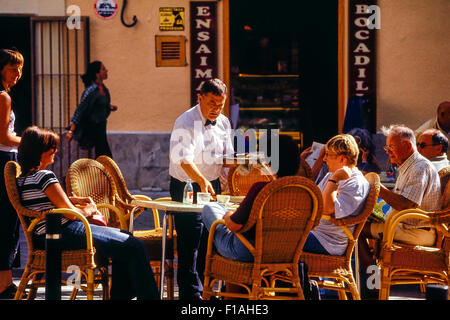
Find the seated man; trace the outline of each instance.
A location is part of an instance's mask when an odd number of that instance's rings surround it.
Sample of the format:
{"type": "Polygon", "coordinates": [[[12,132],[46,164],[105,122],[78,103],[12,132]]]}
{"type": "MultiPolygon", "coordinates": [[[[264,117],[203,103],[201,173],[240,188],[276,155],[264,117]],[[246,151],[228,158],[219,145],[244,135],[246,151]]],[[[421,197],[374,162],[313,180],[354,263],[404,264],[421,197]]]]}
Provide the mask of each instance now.
{"type": "Polygon", "coordinates": [[[440,131],[436,129],[428,129],[421,134],[418,140],[417,147],[421,155],[430,160],[438,172],[442,169],[450,165],[450,163],[447,157],[448,144],[448,140],[446,136],[440,131]]]}
{"type": "MultiPolygon", "coordinates": [[[[441,208],[441,196],[439,175],[433,165],[417,151],[414,133],[411,129],[401,125],[394,125],[389,128],[382,128],[383,132],[387,137],[385,149],[389,157],[391,163],[398,166],[398,175],[393,191],[382,185],[380,189],[380,197],[386,201],[391,208],[388,214],[394,210],[402,210],[417,207],[426,211],[433,211],[441,208]]],[[[435,244],[435,230],[414,219],[410,219],[399,224],[394,235],[395,240],[404,243],[427,246],[435,244]]],[[[384,222],[366,223],[359,239],[359,253],[361,274],[364,279],[368,267],[373,264],[373,257],[370,252],[366,239],[370,238],[381,239],[384,228],[384,222]]],[[[360,293],[364,296],[367,292],[365,285],[360,293]]]]}
{"type": "MultiPolygon", "coordinates": [[[[416,136],[416,140],[418,140],[421,134],[426,130],[431,128],[440,130],[448,139],[450,139],[449,135],[450,131],[450,101],[445,101],[440,103],[437,109],[437,113],[436,117],[427,121],[423,124],[417,129],[415,131],[416,136]]],[[[450,150],[447,150],[447,157],[450,157],[450,150]]]]}
{"type": "MultiPolygon", "coordinates": [[[[380,196],[391,206],[392,210],[402,210],[417,207],[426,211],[434,211],[441,208],[441,201],[440,180],[437,172],[430,162],[426,159],[417,151],[416,146],[414,133],[411,129],[401,125],[394,125],[387,129],[385,127],[383,131],[387,136],[385,149],[389,157],[391,163],[398,166],[398,175],[393,191],[382,185],[380,189],[380,196]]],[[[395,234],[395,240],[411,244],[420,245],[433,245],[435,241],[435,234],[434,230],[427,227],[423,227],[417,224],[417,221],[408,221],[401,224],[395,234]]],[[[383,232],[384,223],[373,223],[364,227],[366,232],[370,226],[370,235],[378,239],[383,232]]]]}

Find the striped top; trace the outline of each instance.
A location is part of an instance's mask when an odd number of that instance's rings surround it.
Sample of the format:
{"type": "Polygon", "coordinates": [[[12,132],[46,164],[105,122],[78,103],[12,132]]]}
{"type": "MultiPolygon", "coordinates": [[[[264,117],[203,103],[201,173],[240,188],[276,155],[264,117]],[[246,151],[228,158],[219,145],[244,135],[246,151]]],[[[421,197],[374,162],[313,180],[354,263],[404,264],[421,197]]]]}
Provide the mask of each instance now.
{"type": "MultiPolygon", "coordinates": [[[[54,209],[55,205],[50,200],[45,193],[45,190],[51,185],[59,182],[55,174],[49,170],[38,170],[40,171],[35,171],[26,176],[17,178],[17,184],[21,202],[23,206],[31,210],[42,212],[47,210],[54,209]]],[[[44,219],[43,221],[37,224],[34,233],[36,235],[41,235],[46,232],[45,221],[44,219]]],[[[70,221],[72,221],[62,216],[61,225],[63,225],[70,221]]]]}

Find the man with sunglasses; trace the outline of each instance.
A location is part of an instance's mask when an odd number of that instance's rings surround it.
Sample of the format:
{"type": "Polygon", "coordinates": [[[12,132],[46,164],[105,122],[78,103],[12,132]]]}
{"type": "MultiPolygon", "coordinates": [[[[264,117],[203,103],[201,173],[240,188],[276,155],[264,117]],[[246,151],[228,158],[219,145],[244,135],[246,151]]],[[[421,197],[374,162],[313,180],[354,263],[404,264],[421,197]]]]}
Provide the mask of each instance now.
{"type": "MultiPolygon", "coordinates": [[[[450,101],[441,102],[437,108],[437,113],[435,118],[429,120],[422,124],[419,128],[415,130],[416,138],[418,141],[420,136],[425,130],[430,129],[437,129],[443,133],[449,140],[450,138],[450,101]]],[[[450,150],[447,150],[447,157],[450,157],[450,150]]]]}
{"type": "Polygon", "coordinates": [[[422,133],[419,138],[417,144],[417,148],[421,155],[430,160],[438,172],[442,169],[450,165],[450,163],[447,157],[448,144],[448,140],[446,136],[440,131],[436,129],[429,129],[422,133]]]}

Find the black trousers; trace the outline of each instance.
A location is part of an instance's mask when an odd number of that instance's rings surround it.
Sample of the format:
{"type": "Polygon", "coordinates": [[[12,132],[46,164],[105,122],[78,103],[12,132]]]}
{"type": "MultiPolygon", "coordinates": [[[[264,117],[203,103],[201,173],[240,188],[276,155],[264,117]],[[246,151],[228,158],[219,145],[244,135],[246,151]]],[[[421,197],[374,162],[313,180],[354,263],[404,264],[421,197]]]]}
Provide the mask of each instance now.
{"type": "Polygon", "coordinates": [[[10,160],[17,161],[17,153],[13,152],[6,152],[0,151],[0,230],[0,271],[11,270],[13,266],[17,267],[20,266],[20,261],[13,262],[21,256],[18,255],[19,249],[18,243],[19,237],[19,230],[20,222],[17,214],[10,202],[7,194],[4,177],[4,165],[10,160]]]}
{"type": "MultiPolygon", "coordinates": [[[[205,266],[205,260],[208,236],[208,230],[204,225],[201,218],[201,213],[184,213],[174,213],[175,228],[177,233],[177,244],[178,262],[177,279],[179,290],[179,300],[196,300],[200,298],[203,291],[203,282],[204,278],[203,274],[205,266]]],[[[185,182],[183,182],[171,177],[170,184],[170,195],[174,201],[182,201],[185,182]]],[[[218,195],[221,191],[220,180],[218,179],[210,182],[218,195]]],[[[201,191],[200,187],[197,183],[193,183],[194,193],[194,202],[196,202],[196,193],[201,191]]]]}
{"type": "Polygon", "coordinates": [[[101,155],[105,155],[112,158],[112,154],[107,138],[106,129],[107,131],[107,121],[101,121],[103,122],[96,123],[90,122],[86,129],[89,131],[89,136],[92,141],[94,145],[95,153],[95,159],[101,155]]]}

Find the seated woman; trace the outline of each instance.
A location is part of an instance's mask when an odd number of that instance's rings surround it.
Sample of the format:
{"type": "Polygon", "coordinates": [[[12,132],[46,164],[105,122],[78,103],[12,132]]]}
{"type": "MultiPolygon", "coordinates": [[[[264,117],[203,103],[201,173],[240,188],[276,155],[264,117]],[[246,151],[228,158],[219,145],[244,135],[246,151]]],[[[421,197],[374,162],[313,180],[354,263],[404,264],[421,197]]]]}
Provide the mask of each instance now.
{"type": "MultiPolygon", "coordinates": [[[[340,219],[351,216],[357,216],[363,211],[366,199],[370,190],[370,185],[361,172],[357,167],[357,162],[359,153],[359,149],[354,137],[348,134],[340,134],[330,139],[325,146],[324,162],[327,164],[329,171],[324,177],[318,185],[323,197],[323,210],[322,215],[334,215],[336,219],[340,219]]],[[[348,238],[344,231],[338,226],[327,220],[322,219],[317,227],[311,231],[305,243],[303,250],[307,252],[322,254],[337,255],[343,255],[348,245],[348,238]]],[[[353,233],[353,227],[349,229],[353,233]]]]}
{"type": "MultiPolygon", "coordinates": [[[[23,134],[18,150],[18,161],[22,169],[22,174],[17,180],[18,188],[22,203],[26,207],[32,210],[43,211],[55,208],[68,208],[76,211],[87,217],[99,213],[94,202],[89,198],[68,197],[62,188],[57,178],[53,172],[44,168],[53,163],[60,137],[53,131],[32,126],[26,129],[23,134]]],[[[136,296],[138,300],[154,300],[159,299],[158,290],[145,248],[142,242],[125,231],[114,228],[99,226],[90,224],[95,249],[102,257],[112,258],[112,276],[111,299],[118,300],[128,300],[136,296]]],[[[71,250],[81,249],[86,246],[86,238],[84,226],[81,221],[75,220],[70,216],[62,216],[62,249],[71,250]]],[[[45,219],[36,226],[33,236],[33,240],[36,248],[45,249],[45,219]]]]}
{"type": "MultiPolygon", "coordinates": [[[[324,160],[328,166],[329,171],[319,185],[323,198],[324,203],[323,214],[328,215],[334,214],[337,219],[360,214],[364,208],[365,200],[369,193],[370,185],[356,166],[359,153],[358,145],[353,137],[347,134],[342,134],[334,137],[328,141],[325,147],[324,160]]],[[[248,262],[253,261],[253,256],[237,237],[232,233],[239,231],[248,220],[253,202],[259,191],[269,182],[258,182],[252,186],[244,200],[236,211],[228,211],[221,204],[212,203],[205,206],[202,213],[202,219],[209,231],[214,222],[221,219],[225,220],[225,225],[220,225],[216,228],[214,243],[218,253],[227,258],[235,260],[248,262]]],[[[322,220],[319,224],[309,235],[303,249],[307,252],[335,255],[343,255],[348,245],[348,239],[344,231],[339,227],[326,220],[322,220]]],[[[299,151],[297,145],[288,136],[280,136],[279,145],[279,169],[277,173],[278,177],[293,175],[297,172],[299,164],[299,151]]],[[[254,227],[243,235],[254,245],[254,227]]]]}
{"type": "MultiPolygon", "coordinates": [[[[216,228],[214,242],[216,248],[219,254],[227,258],[235,260],[248,262],[253,261],[253,256],[246,247],[233,233],[239,231],[248,220],[253,203],[258,193],[268,182],[256,182],[250,189],[247,195],[238,208],[234,211],[228,211],[222,204],[215,202],[210,203],[205,206],[202,212],[202,219],[208,231],[216,220],[225,219],[225,225],[221,224],[216,228]]],[[[295,175],[299,168],[299,150],[297,145],[290,136],[279,135],[279,161],[277,177],[291,176],[295,175]]],[[[246,238],[254,245],[255,231],[254,227],[242,235],[246,238]]]]}

